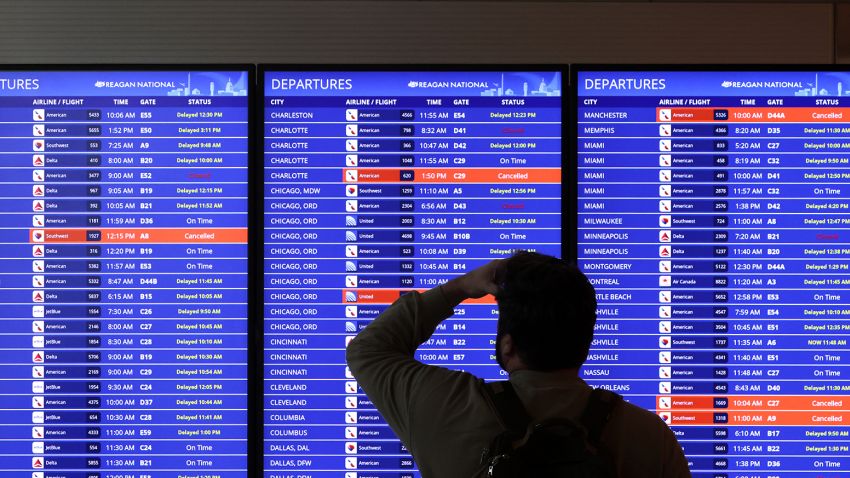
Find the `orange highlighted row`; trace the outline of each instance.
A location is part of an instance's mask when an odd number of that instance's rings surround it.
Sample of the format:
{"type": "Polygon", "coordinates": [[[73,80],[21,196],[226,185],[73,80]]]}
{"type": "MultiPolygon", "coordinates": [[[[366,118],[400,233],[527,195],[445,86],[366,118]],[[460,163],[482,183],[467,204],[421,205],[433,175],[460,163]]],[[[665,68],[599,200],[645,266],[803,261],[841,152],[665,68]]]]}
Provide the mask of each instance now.
{"type": "Polygon", "coordinates": [[[663,122],[788,122],[850,122],[850,108],[826,107],[813,107],[743,108],[667,108],[661,107],[656,109],[656,121],[663,122]]]}
{"type": "Polygon", "coordinates": [[[512,184],[521,183],[561,183],[561,170],[557,168],[524,169],[516,168],[491,168],[473,169],[453,168],[441,169],[425,168],[403,169],[383,169],[351,168],[343,170],[343,181],[350,183],[360,182],[364,183],[381,182],[442,183],[508,183],[512,184]]]}
{"type": "Polygon", "coordinates": [[[674,410],[709,410],[720,411],[751,410],[810,410],[814,411],[845,410],[850,410],[850,396],[748,396],[740,395],[716,397],[712,396],[703,396],[676,395],[672,396],[656,396],[656,408],[674,410]],[[715,406],[720,401],[723,406],[715,406]]]}
{"type": "Polygon", "coordinates": [[[781,411],[773,412],[731,412],[727,413],[719,411],[713,412],[659,411],[659,416],[670,425],[742,425],[757,426],[761,425],[768,426],[847,426],[850,422],[850,412],[841,412],[793,411],[785,412],[781,411]],[[718,418],[723,415],[723,419],[718,418]]]}
{"type": "Polygon", "coordinates": [[[247,243],[248,237],[248,228],[231,229],[219,228],[150,229],[120,229],[110,228],[108,229],[30,229],[30,243],[37,243],[53,244],[62,243],[205,243],[247,243]]]}
{"type": "MultiPolygon", "coordinates": [[[[350,304],[364,303],[375,304],[391,304],[405,293],[410,292],[410,290],[377,289],[346,289],[342,291],[342,302],[350,304]]],[[[476,299],[467,299],[462,303],[469,304],[496,304],[495,298],[491,295],[487,295],[476,299]]],[[[424,290],[419,290],[419,292],[424,292],[424,290]]]]}

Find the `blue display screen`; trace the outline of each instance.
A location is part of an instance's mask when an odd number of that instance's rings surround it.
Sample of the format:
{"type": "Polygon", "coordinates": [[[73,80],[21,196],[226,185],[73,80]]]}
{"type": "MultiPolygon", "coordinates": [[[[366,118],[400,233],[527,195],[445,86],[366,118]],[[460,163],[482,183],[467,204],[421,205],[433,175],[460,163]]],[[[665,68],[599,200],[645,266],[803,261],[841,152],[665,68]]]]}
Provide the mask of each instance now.
{"type": "Polygon", "coordinates": [[[151,71],[0,71],[0,244],[0,319],[0,377],[4,386],[0,402],[0,477],[73,478],[210,476],[244,477],[247,467],[247,261],[248,71],[151,71]]]}
{"type": "MultiPolygon", "coordinates": [[[[345,346],[352,337],[405,291],[428,289],[520,248],[561,256],[562,167],[562,80],[560,72],[472,71],[269,71],[264,74],[263,145],[264,185],[264,333],[263,464],[266,477],[418,477],[413,460],[348,372],[345,363],[345,346]]],[[[467,371],[488,379],[504,378],[492,355],[497,307],[491,299],[458,305],[455,316],[441,324],[433,338],[416,352],[418,360],[467,371]]]]}
{"type": "Polygon", "coordinates": [[[654,411],[671,426],[683,446],[695,477],[739,476],[756,477],[846,476],[850,471],[848,428],[850,421],[848,363],[850,256],[850,190],[850,126],[850,73],[808,71],[578,71],[577,80],[578,261],[596,288],[599,305],[595,344],[581,377],[593,385],[616,390],[634,403],[654,411]]]}

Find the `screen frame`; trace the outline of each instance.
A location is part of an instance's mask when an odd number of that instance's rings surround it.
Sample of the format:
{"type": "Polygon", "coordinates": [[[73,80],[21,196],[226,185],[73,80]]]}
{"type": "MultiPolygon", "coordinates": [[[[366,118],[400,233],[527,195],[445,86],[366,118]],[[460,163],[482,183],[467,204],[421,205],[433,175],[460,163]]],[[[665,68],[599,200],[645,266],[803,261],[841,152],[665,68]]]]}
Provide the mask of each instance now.
{"type": "Polygon", "coordinates": [[[246,365],[247,369],[246,398],[246,462],[247,476],[260,476],[262,457],[262,422],[256,421],[256,414],[251,413],[252,397],[258,390],[262,391],[262,384],[257,382],[258,368],[257,354],[250,345],[256,341],[256,327],[251,325],[258,313],[256,302],[253,298],[260,283],[258,278],[257,257],[263,258],[252,245],[262,236],[254,226],[257,213],[254,200],[256,186],[254,179],[255,169],[263,170],[253,165],[256,161],[256,117],[257,65],[252,63],[194,63],[188,64],[150,63],[127,63],[107,64],[85,63],[56,63],[52,64],[0,64],[0,72],[138,72],[142,73],[152,71],[185,72],[208,71],[238,71],[247,73],[246,119],[247,127],[247,197],[246,201],[248,238],[247,261],[248,280],[247,285],[247,310],[246,321],[247,349],[246,365]]]}
{"type": "Polygon", "coordinates": [[[265,398],[264,391],[264,327],[265,289],[263,256],[264,252],[264,220],[265,206],[263,197],[265,164],[264,142],[265,130],[265,73],[282,72],[317,72],[340,71],[391,73],[423,71],[456,72],[469,72],[496,71],[513,72],[535,71],[556,72],[561,74],[561,201],[561,257],[570,261],[575,262],[575,229],[572,209],[575,205],[575,194],[570,188],[567,173],[572,170],[569,145],[570,130],[564,125],[570,114],[569,105],[572,97],[569,64],[475,64],[471,65],[457,64],[271,64],[261,63],[257,65],[255,122],[256,126],[255,147],[258,163],[254,169],[255,191],[253,202],[257,211],[253,229],[260,232],[252,245],[258,250],[257,271],[258,284],[255,290],[257,313],[255,341],[258,377],[255,377],[258,391],[255,398],[256,411],[254,419],[258,422],[259,452],[256,477],[262,477],[265,472],[264,463],[265,428],[264,417],[265,398]]]}

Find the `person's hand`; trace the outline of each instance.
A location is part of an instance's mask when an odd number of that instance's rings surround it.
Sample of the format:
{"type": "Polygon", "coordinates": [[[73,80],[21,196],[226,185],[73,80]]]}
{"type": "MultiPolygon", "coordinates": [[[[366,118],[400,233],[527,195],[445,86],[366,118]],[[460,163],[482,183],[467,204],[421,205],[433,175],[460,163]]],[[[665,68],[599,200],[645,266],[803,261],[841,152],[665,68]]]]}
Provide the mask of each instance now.
{"type": "Polygon", "coordinates": [[[449,281],[442,286],[444,294],[452,306],[456,305],[468,298],[479,298],[489,294],[495,295],[498,291],[497,277],[503,264],[504,260],[500,259],[490,262],[463,275],[449,281]]]}

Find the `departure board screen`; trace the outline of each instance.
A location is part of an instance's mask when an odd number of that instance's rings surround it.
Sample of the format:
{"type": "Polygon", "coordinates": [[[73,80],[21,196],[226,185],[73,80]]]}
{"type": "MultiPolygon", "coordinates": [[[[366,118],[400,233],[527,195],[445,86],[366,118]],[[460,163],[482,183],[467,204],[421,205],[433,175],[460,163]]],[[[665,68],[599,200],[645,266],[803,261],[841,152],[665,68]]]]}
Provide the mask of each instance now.
{"type": "Polygon", "coordinates": [[[165,71],[137,68],[145,71],[0,71],[0,233],[3,237],[0,267],[0,331],[0,378],[3,384],[0,409],[0,477],[61,478],[247,476],[247,287],[248,71],[165,71]]]}
{"type": "Polygon", "coordinates": [[[836,477],[850,474],[850,424],[848,361],[850,259],[850,141],[849,73],[829,71],[577,71],[578,262],[597,289],[599,305],[595,344],[581,377],[593,385],[617,390],[632,402],[656,412],[678,435],[695,477],[836,477]]]}
{"type": "MultiPolygon", "coordinates": [[[[419,477],[409,455],[346,369],[344,348],[352,337],[405,291],[428,289],[520,248],[561,256],[562,103],[560,71],[277,71],[260,72],[264,94],[264,413],[264,468],[266,477],[419,477]]],[[[493,298],[463,303],[416,354],[420,361],[468,371],[488,379],[504,378],[493,357],[497,310],[493,298]]]]}

